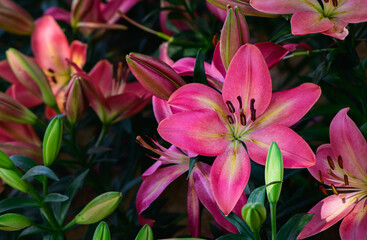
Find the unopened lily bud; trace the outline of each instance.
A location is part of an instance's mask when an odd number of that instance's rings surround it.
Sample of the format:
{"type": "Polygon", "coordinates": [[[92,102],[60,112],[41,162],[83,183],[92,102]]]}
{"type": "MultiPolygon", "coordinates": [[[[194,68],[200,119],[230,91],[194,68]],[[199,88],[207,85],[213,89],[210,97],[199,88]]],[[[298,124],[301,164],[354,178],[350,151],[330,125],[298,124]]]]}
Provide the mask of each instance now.
{"type": "Polygon", "coordinates": [[[70,122],[74,124],[76,121],[80,119],[88,107],[89,106],[88,95],[88,90],[85,84],[83,79],[75,75],[69,83],[67,88],[65,92],[65,100],[64,105],[65,113],[69,121],[70,122]]]}
{"type": "Polygon", "coordinates": [[[40,67],[30,58],[24,55],[15,49],[10,48],[6,53],[9,64],[13,72],[16,76],[20,83],[31,92],[38,97],[43,100],[45,104],[51,107],[56,107],[56,101],[54,96],[52,92],[48,81],[46,77],[40,67]]]}
{"type": "Polygon", "coordinates": [[[141,54],[135,53],[131,53],[125,57],[130,69],[133,74],[143,87],[149,91],[155,96],[168,101],[169,96],[177,89],[182,85],[186,84],[184,80],[168,65],[162,61],[156,58],[149,56],[141,54]]]}
{"type": "Polygon", "coordinates": [[[0,149],[0,168],[10,169],[14,169],[15,166],[11,159],[2,151],[0,149]]]}
{"type": "Polygon", "coordinates": [[[20,35],[31,35],[32,31],[33,31],[34,25],[33,19],[30,14],[14,2],[10,0],[0,0],[0,28],[7,32],[20,35]]]}
{"type": "Polygon", "coordinates": [[[92,9],[94,2],[93,0],[74,0],[72,1],[71,12],[71,25],[72,27],[76,27],[78,23],[79,22],[83,20],[90,11],[92,9]]]}
{"type": "Polygon", "coordinates": [[[8,169],[0,168],[0,178],[10,186],[18,190],[26,193],[28,192],[28,188],[26,184],[20,177],[17,173],[13,171],[8,169]]]}
{"type": "Polygon", "coordinates": [[[57,116],[56,115],[51,121],[46,129],[43,141],[43,157],[44,165],[48,167],[51,165],[56,158],[59,152],[61,146],[63,131],[63,127],[61,119],[57,116]]]}
{"type": "Polygon", "coordinates": [[[241,212],[242,216],[243,219],[246,223],[251,229],[253,231],[259,231],[261,227],[261,226],[265,221],[267,216],[266,209],[263,204],[257,202],[255,203],[248,203],[244,206],[243,207],[241,212]]]}
{"type": "Polygon", "coordinates": [[[275,142],[272,142],[267,157],[265,168],[265,181],[266,185],[268,185],[266,188],[267,195],[269,203],[277,203],[279,198],[282,186],[283,177],[284,173],[283,162],[283,158],[279,148],[275,142]],[[277,182],[275,183],[272,182],[277,182]]]}
{"type": "Polygon", "coordinates": [[[136,240],[153,240],[153,233],[151,227],[147,224],[145,224],[141,229],[135,239],[136,240]]]}
{"type": "Polygon", "coordinates": [[[10,96],[4,93],[0,92],[0,120],[10,122],[24,124],[29,124],[34,125],[37,121],[37,116],[34,114],[27,108],[22,104],[10,96]]]}
{"type": "Polygon", "coordinates": [[[232,7],[228,7],[227,12],[227,16],[221,31],[220,46],[220,52],[222,61],[225,68],[228,69],[229,64],[235,54],[240,47],[246,43],[249,43],[250,37],[247,23],[244,16],[238,6],[232,7]]]}
{"type": "Polygon", "coordinates": [[[100,221],[111,214],[117,207],[119,204],[122,198],[122,193],[118,192],[109,192],[102,194],[97,197],[87,204],[84,208],[74,219],[75,223],[78,224],[92,224],[100,221]]]}
{"type": "Polygon", "coordinates": [[[95,231],[93,236],[93,240],[109,240],[111,239],[110,232],[108,226],[106,222],[102,221],[103,222],[100,222],[95,231]]]}
{"type": "Polygon", "coordinates": [[[32,224],[31,220],[24,216],[19,214],[11,213],[6,213],[8,214],[1,215],[0,218],[0,230],[7,231],[15,231],[23,229],[30,226],[32,224]]]}

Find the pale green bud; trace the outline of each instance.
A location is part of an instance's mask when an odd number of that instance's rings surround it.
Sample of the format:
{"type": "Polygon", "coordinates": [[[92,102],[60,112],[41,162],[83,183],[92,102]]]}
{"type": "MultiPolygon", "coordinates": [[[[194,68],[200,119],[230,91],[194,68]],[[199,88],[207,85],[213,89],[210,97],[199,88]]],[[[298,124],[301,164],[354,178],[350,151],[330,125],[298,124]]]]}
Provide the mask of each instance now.
{"type": "Polygon", "coordinates": [[[44,165],[48,167],[51,165],[56,158],[60,150],[62,140],[63,128],[62,122],[60,118],[56,116],[52,119],[47,128],[44,136],[43,143],[43,157],[44,165]]]}
{"type": "Polygon", "coordinates": [[[100,222],[95,231],[93,236],[93,240],[109,240],[111,239],[110,232],[108,226],[106,222],[102,221],[103,222],[100,222]]]}
{"type": "Polygon", "coordinates": [[[7,231],[15,231],[23,229],[30,226],[32,224],[31,220],[26,217],[19,214],[12,213],[8,213],[0,216],[0,230],[7,231]]]}
{"type": "Polygon", "coordinates": [[[151,227],[149,225],[145,224],[141,229],[135,239],[136,240],[153,240],[153,233],[151,227]]]}
{"type": "Polygon", "coordinates": [[[9,185],[14,188],[18,190],[26,193],[28,192],[28,188],[26,184],[17,173],[13,171],[8,169],[0,168],[0,178],[9,185]]]}
{"type": "Polygon", "coordinates": [[[261,227],[261,226],[265,221],[267,216],[266,209],[263,204],[257,202],[255,203],[248,203],[244,206],[243,207],[241,212],[242,214],[242,218],[251,229],[253,231],[259,231],[261,227]]]}
{"type": "Polygon", "coordinates": [[[283,160],[281,152],[279,148],[275,142],[272,142],[267,157],[265,168],[265,181],[266,185],[270,185],[266,187],[266,190],[269,203],[277,203],[279,198],[282,186],[283,176],[284,175],[283,160]],[[280,183],[269,184],[273,182],[278,182],[280,183]]]}

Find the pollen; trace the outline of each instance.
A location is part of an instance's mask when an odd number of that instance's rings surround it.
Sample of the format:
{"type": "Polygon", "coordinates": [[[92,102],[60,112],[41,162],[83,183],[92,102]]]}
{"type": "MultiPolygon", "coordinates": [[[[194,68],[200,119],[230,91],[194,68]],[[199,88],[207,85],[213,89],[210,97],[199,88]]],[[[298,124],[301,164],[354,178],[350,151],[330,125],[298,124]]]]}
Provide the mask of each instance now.
{"type": "Polygon", "coordinates": [[[336,169],[335,168],[335,166],[330,156],[327,156],[327,160],[329,165],[332,170],[336,169]]]}
{"type": "Polygon", "coordinates": [[[235,109],[233,105],[230,101],[226,101],[226,104],[230,112],[233,113],[235,112],[235,109]]]}
{"type": "Polygon", "coordinates": [[[338,164],[341,169],[343,169],[343,163],[342,158],[339,154],[338,159],[338,164]]]}

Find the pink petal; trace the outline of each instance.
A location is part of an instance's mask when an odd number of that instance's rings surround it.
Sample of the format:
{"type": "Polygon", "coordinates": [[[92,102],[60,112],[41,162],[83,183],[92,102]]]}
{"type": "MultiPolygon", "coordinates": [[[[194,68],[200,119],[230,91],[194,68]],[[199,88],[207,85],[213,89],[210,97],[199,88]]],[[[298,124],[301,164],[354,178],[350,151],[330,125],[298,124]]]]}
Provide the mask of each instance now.
{"type": "Polygon", "coordinates": [[[207,8],[208,8],[210,12],[214,15],[220,20],[223,22],[225,21],[227,13],[226,10],[220,8],[215,6],[208,1],[206,1],[207,8]]]}
{"type": "Polygon", "coordinates": [[[0,150],[2,150],[5,154],[9,156],[16,155],[23,155],[28,157],[40,164],[42,164],[42,148],[39,146],[35,145],[31,143],[21,142],[0,142],[0,150]]]}
{"type": "Polygon", "coordinates": [[[174,165],[159,169],[155,173],[151,175],[146,177],[140,187],[136,197],[136,209],[140,215],[144,210],[148,208],[151,203],[161,194],[168,185],[182,174],[188,170],[186,165],[174,165]]]}
{"type": "Polygon", "coordinates": [[[187,196],[187,217],[189,229],[192,237],[199,237],[200,235],[200,224],[201,226],[200,217],[200,205],[199,200],[195,192],[195,187],[193,175],[191,175],[189,179],[188,189],[187,196]]]}
{"type": "Polygon", "coordinates": [[[158,131],[161,137],[167,141],[178,147],[188,151],[207,156],[216,156],[224,152],[228,143],[229,143],[230,139],[225,137],[228,131],[214,111],[208,110],[200,110],[202,111],[183,112],[175,114],[161,122],[158,127],[158,131]]]}
{"type": "Polygon", "coordinates": [[[338,39],[342,39],[343,40],[349,33],[348,29],[346,27],[348,23],[343,21],[339,18],[335,18],[330,20],[334,23],[334,26],[326,31],[322,32],[322,34],[330,36],[338,39]]]}
{"type": "Polygon", "coordinates": [[[27,143],[39,146],[41,145],[41,142],[37,134],[31,125],[20,124],[8,122],[0,121],[0,141],[6,141],[11,142],[9,141],[22,142],[27,143]]]}
{"type": "Polygon", "coordinates": [[[166,63],[167,64],[171,66],[174,64],[174,61],[169,57],[168,52],[168,48],[169,42],[165,42],[161,44],[159,48],[159,59],[166,63]]]}
{"type": "Polygon", "coordinates": [[[9,87],[6,92],[7,94],[11,96],[18,101],[28,108],[37,106],[43,103],[42,100],[41,100],[32,93],[21,84],[17,83],[19,84],[14,84],[9,87]]]}
{"type": "Polygon", "coordinates": [[[2,60],[4,61],[0,61],[0,77],[5,79],[7,81],[11,83],[19,83],[18,79],[17,78],[13,72],[7,60],[2,60]]]}
{"type": "Polygon", "coordinates": [[[205,109],[213,110],[219,114],[219,116],[223,116],[225,119],[228,114],[227,109],[223,102],[222,97],[217,91],[212,88],[205,85],[196,83],[191,83],[193,84],[188,84],[181,87],[172,94],[169,99],[168,102],[169,105],[186,111],[193,111],[205,109]]]}
{"type": "Polygon", "coordinates": [[[68,70],[69,66],[65,59],[70,59],[70,51],[68,41],[65,35],[60,27],[52,17],[47,15],[40,18],[36,21],[35,27],[32,35],[31,42],[32,49],[37,63],[46,71],[50,70],[56,73],[63,74],[68,74],[68,70]]]}
{"type": "Polygon", "coordinates": [[[90,78],[91,82],[95,89],[99,89],[102,92],[103,96],[107,97],[110,96],[112,90],[113,78],[113,67],[111,63],[110,63],[106,60],[100,60],[93,68],[89,73],[90,78]]]}
{"type": "Polygon", "coordinates": [[[70,24],[70,18],[71,20],[70,12],[64,9],[56,7],[51,7],[45,11],[44,15],[49,15],[53,17],[53,18],[57,20],[66,22],[66,23],[70,24]]]}
{"type": "Polygon", "coordinates": [[[333,151],[337,157],[341,156],[344,168],[346,170],[350,173],[356,176],[357,178],[367,180],[366,170],[367,168],[367,163],[366,159],[367,153],[367,144],[365,139],[359,129],[353,121],[348,117],[347,113],[350,108],[345,108],[340,110],[336,116],[335,116],[330,125],[330,143],[333,151]]]}
{"type": "Polygon", "coordinates": [[[254,161],[260,164],[265,165],[268,150],[272,142],[276,142],[280,149],[283,156],[284,168],[304,168],[313,166],[315,163],[315,156],[308,144],[296,133],[292,130],[282,125],[271,125],[258,131],[254,128],[252,132],[246,136],[250,139],[247,141],[245,141],[250,158],[254,161]]]}
{"type": "Polygon", "coordinates": [[[218,224],[230,232],[237,233],[238,231],[230,222],[223,217],[215,200],[213,195],[209,179],[210,171],[210,166],[202,162],[198,162],[192,173],[194,180],[194,186],[195,192],[199,199],[203,205],[209,212],[213,217],[218,224]]]}
{"type": "Polygon", "coordinates": [[[266,62],[269,69],[270,69],[283,59],[283,58],[289,51],[285,48],[277,44],[270,42],[265,42],[261,43],[256,43],[255,46],[258,47],[262,54],[266,62]]]}
{"type": "Polygon", "coordinates": [[[306,0],[308,1],[300,0],[251,0],[250,3],[252,7],[262,12],[268,13],[279,14],[290,14],[299,11],[305,11],[317,8],[321,9],[321,7],[317,0],[306,0]]]}
{"type": "Polygon", "coordinates": [[[166,118],[172,115],[173,114],[172,111],[171,107],[169,106],[167,101],[154,96],[153,96],[152,100],[153,110],[155,117],[158,123],[159,123],[166,118]]]}
{"type": "Polygon", "coordinates": [[[367,200],[365,199],[364,199],[357,203],[357,204],[353,210],[345,217],[341,224],[339,229],[340,235],[343,240],[352,240],[367,239],[367,216],[366,212],[367,204],[367,200]]]}
{"type": "Polygon", "coordinates": [[[115,1],[120,1],[118,0],[112,0],[114,1],[109,1],[109,2],[104,10],[103,9],[103,14],[106,20],[107,19],[110,23],[112,22],[116,22],[120,17],[120,16],[117,12],[117,11],[121,11],[122,13],[126,13],[139,2],[142,0],[123,0],[119,2],[121,2],[117,9],[113,7],[110,8],[115,9],[115,11],[114,15],[107,15],[105,11],[109,8],[109,4],[115,1]]]}
{"type": "Polygon", "coordinates": [[[273,93],[271,101],[269,106],[263,114],[256,119],[257,128],[262,128],[268,126],[272,124],[281,124],[286,126],[290,126],[294,124],[298,121],[308,112],[318,99],[321,94],[321,90],[319,86],[315,84],[311,83],[305,83],[295,88],[288,90],[281,91],[273,93]]]}
{"type": "Polygon", "coordinates": [[[138,217],[138,221],[141,226],[145,226],[143,225],[147,224],[151,227],[154,225],[155,221],[151,219],[146,218],[142,217],[139,213],[138,217]]]}
{"type": "Polygon", "coordinates": [[[165,163],[161,161],[156,161],[153,165],[148,168],[142,175],[142,178],[144,181],[146,177],[150,176],[156,172],[159,168],[161,166],[165,163]]]}
{"type": "Polygon", "coordinates": [[[87,44],[85,44],[79,41],[76,40],[72,42],[70,46],[70,60],[76,64],[79,68],[83,68],[86,62],[87,48],[88,47],[87,44]]]}
{"type": "Polygon", "coordinates": [[[229,144],[225,152],[217,157],[213,163],[210,175],[210,179],[214,197],[219,207],[224,214],[227,215],[232,211],[240,197],[242,195],[248,181],[250,175],[251,169],[250,161],[249,161],[247,153],[241,142],[235,141],[229,144]]]}
{"type": "Polygon", "coordinates": [[[313,207],[308,213],[313,213],[314,215],[311,221],[307,224],[298,237],[298,238],[303,239],[316,234],[327,229],[349,214],[355,205],[355,201],[347,196],[345,200],[343,200],[337,195],[332,195],[322,200],[313,207]]]}
{"type": "Polygon", "coordinates": [[[107,111],[108,117],[112,120],[118,117],[120,116],[118,115],[124,114],[133,104],[135,108],[136,107],[135,102],[136,104],[139,100],[138,96],[134,94],[130,93],[125,93],[117,95],[116,95],[109,97],[106,99],[107,106],[107,111]]]}
{"type": "Polygon", "coordinates": [[[233,58],[227,72],[223,87],[223,98],[224,102],[230,101],[233,105],[237,112],[240,108],[238,97],[239,95],[242,99],[242,108],[247,118],[249,119],[251,115],[250,110],[250,105],[251,99],[255,99],[254,107],[256,110],[256,116],[261,115],[266,109],[270,103],[272,92],[272,84],[270,74],[266,63],[260,51],[256,46],[249,44],[244,44],[237,52],[233,58]]]}
{"type": "Polygon", "coordinates": [[[349,23],[353,23],[366,22],[367,20],[367,9],[365,6],[367,5],[367,1],[365,0],[350,0],[348,1],[343,1],[340,5],[335,11],[334,13],[337,18],[339,18],[344,21],[349,23]]]}
{"type": "Polygon", "coordinates": [[[212,64],[211,63],[212,69],[212,71],[217,72],[218,70],[219,74],[216,74],[217,78],[218,81],[222,83],[224,82],[224,78],[226,74],[226,70],[224,67],[220,54],[220,42],[218,42],[215,48],[213,55],[212,64]]]}
{"type": "Polygon", "coordinates": [[[334,24],[327,18],[323,17],[321,13],[320,12],[308,11],[300,11],[302,12],[297,12],[292,16],[291,20],[292,34],[297,35],[302,35],[327,31],[328,29],[332,28],[334,24]]]}

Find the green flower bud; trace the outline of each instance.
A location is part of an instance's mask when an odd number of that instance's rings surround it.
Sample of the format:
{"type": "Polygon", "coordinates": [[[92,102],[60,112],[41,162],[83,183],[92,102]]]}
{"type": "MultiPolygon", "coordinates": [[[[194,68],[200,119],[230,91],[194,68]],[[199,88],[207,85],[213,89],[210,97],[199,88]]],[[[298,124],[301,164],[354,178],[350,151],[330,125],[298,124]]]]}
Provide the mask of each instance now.
{"type": "Polygon", "coordinates": [[[7,231],[15,231],[23,229],[30,226],[32,224],[31,220],[26,217],[19,214],[12,213],[8,213],[0,216],[0,230],[7,231]]]}
{"type": "Polygon", "coordinates": [[[14,34],[23,35],[31,35],[34,27],[33,17],[26,11],[13,1],[9,0],[0,0],[0,29],[14,34]]]}
{"type": "Polygon", "coordinates": [[[149,225],[145,224],[141,229],[135,239],[136,240],[153,240],[153,233],[151,227],[149,225]]]}
{"type": "Polygon", "coordinates": [[[93,240],[109,240],[111,239],[110,232],[108,226],[106,222],[102,221],[97,227],[95,231],[93,236],[93,240]]]}
{"type": "Polygon", "coordinates": [[[244,206],[243,207],[241,212],[242,214],[242,218],[251,229],[253,231],[259,231],[261,227],[261,226],[265,221],[267,216],[266,209],[263,204],[257,202],[255,203],[248,203],[244,206]]]}
{"type": "Polygon", "coordinates": [[[122,198],[122,193],[118,192],[108,192],[98,196],[90,202],[84,208],[74,219],[75,223],[78,224],[92,224],[100,221],[109,215],[116,209],[120,202],[122,198]]]}
{"type": "Polygon", "coordinates": [[[2,151],[0,149],[0,168],[10,169],[14,169],[15,166],[11,159],[2,151]]]}
{"type": "Polygon", "coordinates": [[[56,158],[59,152],[61,145],[63,129],[62,120],[57,116],[52,119],[47,128],[44,136],[43,143],[43,157],[44,165],[48,167],[51,165],[56,158]]]}
{"type": "Polygon", "coordinates": [[[279,148],[275,142],[272,142],[268,154],[265,167],[265,181],[266,185],[270,185],[266,187],[266,190],[269,203],[277,203],[279,198],[282,186],[283,176],[284,175],[283,160],[282,155],[279,148]],[[280,182],[278,183],[273,183],[274,182],[280,182]]]}
{"type": "Polygon", "coordinates": [[[0,178],[9,185],[14,188],[18,190],[26,193],[28,192],[28,188],[26,184],[17,173],[11,170],[7,169],[0,168],[0,178]]]}

